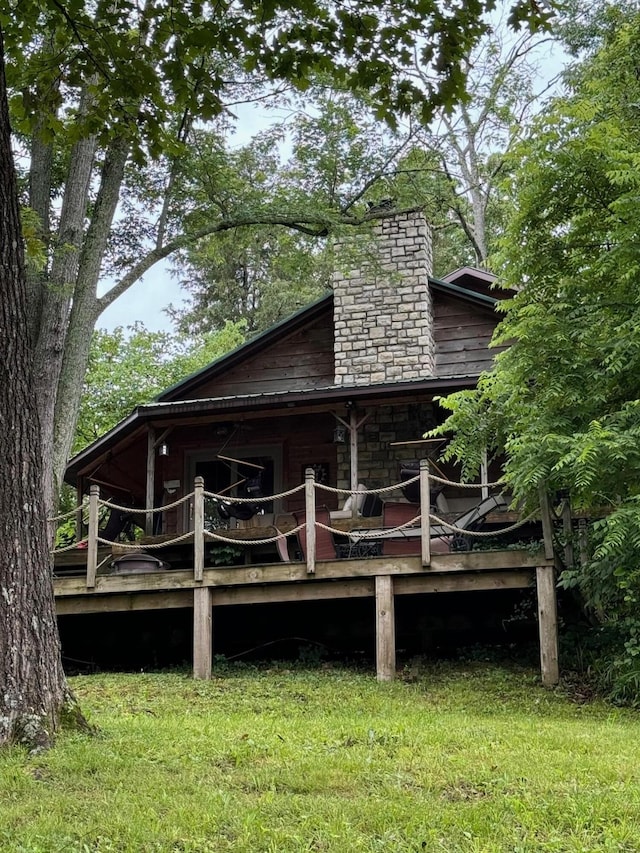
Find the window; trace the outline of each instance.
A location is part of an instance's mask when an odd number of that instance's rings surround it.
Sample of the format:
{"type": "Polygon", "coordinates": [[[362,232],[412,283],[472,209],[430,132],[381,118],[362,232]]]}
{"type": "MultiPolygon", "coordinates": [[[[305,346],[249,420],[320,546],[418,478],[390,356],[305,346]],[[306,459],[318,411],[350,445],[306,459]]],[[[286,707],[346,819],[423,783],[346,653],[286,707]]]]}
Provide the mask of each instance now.
{"type": "MultiPolygon", "coordinates": [[[[221,455],[205,451],[192,454],[187,458],[187,470],[190,483],[198,476],[203,476],[206,491],[225,496],[243,498],[272,495],[282,490],[282,449],[278,446],[258,446],[242,448],[226,448],[221,455]]],[[[205,503],[205,526],[211,529],[222,526],[214,500],[208,499],[205,503]]],[[[277,510],[278,501],[270,501],[259,504],[263,512],[273,512],[277,510]]]]}

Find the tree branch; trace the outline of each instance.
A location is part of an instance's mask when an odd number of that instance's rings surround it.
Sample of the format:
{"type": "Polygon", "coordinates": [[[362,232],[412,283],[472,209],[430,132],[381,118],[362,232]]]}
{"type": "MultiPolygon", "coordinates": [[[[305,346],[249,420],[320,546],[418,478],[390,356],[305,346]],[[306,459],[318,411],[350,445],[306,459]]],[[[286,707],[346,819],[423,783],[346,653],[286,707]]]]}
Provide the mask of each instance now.
{"type": "Polygon", "coordinates": [[[192,234],[179,237],[158,248],[153,249],[143,258],[115,285],[96,302],[97,316],[123,294],[157,263],[185,246],[196,242],[204,237],[238,228],[260,225],[276,225],[292,229],[316,237],[325,237],[329,235],[334,225],[339,224],[357,227],[369,222],[387,218],[392,215],[414,212],[417,207],[399,210],[376,210],[368,211],[360,217],[343,214],[336,220],[320,214],[316,215],[306,214],[302,216],[279,214],[248,215],[223,220],[199,229],[192,234]]]}

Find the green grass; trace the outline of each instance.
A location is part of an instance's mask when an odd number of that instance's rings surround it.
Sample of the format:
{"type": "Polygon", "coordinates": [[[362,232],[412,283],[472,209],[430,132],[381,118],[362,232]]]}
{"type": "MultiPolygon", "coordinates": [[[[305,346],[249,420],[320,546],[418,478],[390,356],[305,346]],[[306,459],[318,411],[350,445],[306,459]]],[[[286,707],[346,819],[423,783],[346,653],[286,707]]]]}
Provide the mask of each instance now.
{"type": "Polygon", "coordinates": [[[185,673],[86,676],[72,679],[74,689],[100,733],[96,738],[65,734],[52,752],[30,759],[19,748],[0,754],[0,850],[23,853],[134,851],[140,853],[218,853],[396,851],[404,853],[498,851],[635,851],[640,850],[640,722],[637,714],[598,703],[577,705],[561,692],[543,691],[534,671],[472,664],[425,669],[410,680],[378,685],[371,674],[337,669],[222,668],[211,682],[195,682],[185,673]]]}

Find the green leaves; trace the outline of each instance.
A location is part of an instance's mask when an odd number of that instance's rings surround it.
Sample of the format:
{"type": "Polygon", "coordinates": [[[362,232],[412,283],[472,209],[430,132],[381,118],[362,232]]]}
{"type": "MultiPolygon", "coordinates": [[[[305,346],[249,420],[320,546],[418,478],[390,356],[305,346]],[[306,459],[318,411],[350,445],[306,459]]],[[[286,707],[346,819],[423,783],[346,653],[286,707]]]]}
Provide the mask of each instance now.
{"type": "Polygon", "coordinates": [[[514,152],[509,190],[517,200],[501,246],[502,282],[519,292],[506,305],[506,314],[495,336],[496,343],[516,342],[499,357],[493,375],[482,380],[476,394],[446,402],[452,414],[445,427],[457,431],[450,454],[477,459],[478,442],[492,434],[495,448],[506,449],[506,479],[519,499],[534,501],[536,484],[544,481],[549,490],[569,488],[574,506],[605,518],[594,527],[594,558],[566,579],[578,584],[588,604],[601,619],[623,623],[640,597],[640,574],[637,557],[640,546],[640,238],[637,213],[640,155],[640,76],[640,14],[629,12],[624,23],[607,35],[599,52],[574,71],[573,92],[555,101],[533,127],[530,138],[514,152]]]}
{"type": "MultiPolygon", "coordinates": [[[[24,128],[42,112],[56,113],[62,88],[70,99],[94,80],[92,116],[107,137],[114,122],[124,122],[140,151],[157,146],[169,107],[207,118],[224,110],[225,75],[219,71],[229,63],[242,62],[247,72],[259,72],[274,80],[287,80],[302,91],[317,73],[328,73],[344,87],[374,90],[379,113],[392,125],[418,102],[426,119],[437,106],[450,106],[463,96],[465,80],[464,59],[487,27],[482,15],[494,6],[493,0],[481,0],[452,6],[443,0],[408,0],[402,4],[380,0],[347,4],[310,0],[293,5],[288,0],[214,4],[187,2],[169,7],[159,1],[141,5],[130,1],[91,4],[78,0],[63,5],[27,0],[16,8],[16,13],[2,16],[11,86],[20,100],[24,128]],[[420,84],[410,72],[416,50],[429,71],[429,85],[420,84]],[[140,108],[152,117],[148,122],[141,117],[140,108]]],[[[526,19],[535,27],[545,22],[536,5],[527,10],[524,3],[515,3],[512,12],[514,25],[526,19]]],[[[88,116],[79,126],[69,123],[69,129],[81,133],[88,116]]]]}

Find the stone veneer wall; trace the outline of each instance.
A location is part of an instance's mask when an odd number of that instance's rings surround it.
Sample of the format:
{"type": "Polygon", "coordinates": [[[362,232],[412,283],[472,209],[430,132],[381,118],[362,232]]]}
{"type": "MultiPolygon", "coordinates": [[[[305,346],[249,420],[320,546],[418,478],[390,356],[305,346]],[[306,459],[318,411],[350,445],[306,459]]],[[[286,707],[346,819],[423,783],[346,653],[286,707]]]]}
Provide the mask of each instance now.
{"type": "MultiPolygon", "coordinates": [[[[421,447],[390,447],[390,442],[413,440],[435,425],[433,403],[426,403],[407,403],[384,406],[371,410],[371,416],[361,428],[359,432],[358,467],[360,481],[370,488],[379,488],[399,482],[399,462],[414,458],[419,458],[425,453],[421,447]]],[[[346,489],[350,488],[350,462],[349,443],[338,446],[337,468],[338,466],[337,487],[346,489]]],[[[382,497],[391,500],[403,500],[400,491],[382,497]]],[[[361,414],[369,410],[365,408],[361,414]]]]}
{"type": "Polygon", "coordinates": [[[422,213],[411,212],[400,214],[381,221],[375,228],[378,257],[359,269],[334,274],[335,384],[343,386],[407,381],[434,374],[435,350],[433,332],[433,310],[428,278],[432,270],[431,231],[422,213]]]}

